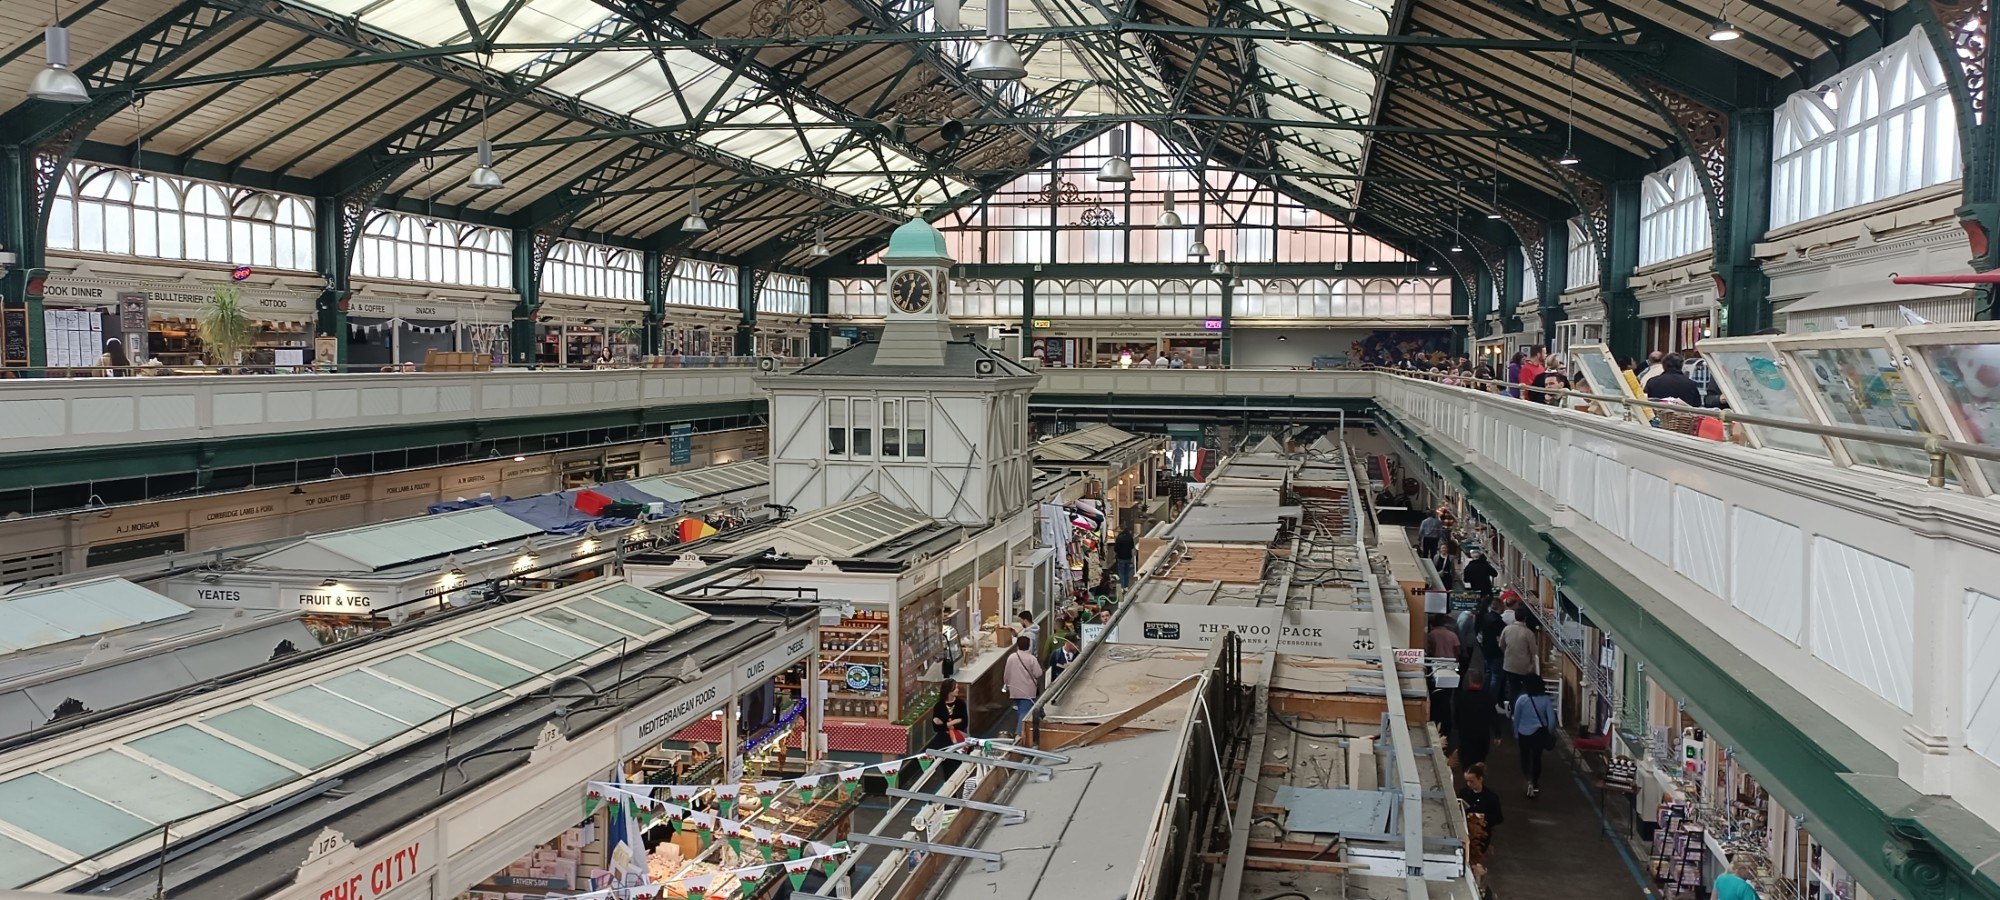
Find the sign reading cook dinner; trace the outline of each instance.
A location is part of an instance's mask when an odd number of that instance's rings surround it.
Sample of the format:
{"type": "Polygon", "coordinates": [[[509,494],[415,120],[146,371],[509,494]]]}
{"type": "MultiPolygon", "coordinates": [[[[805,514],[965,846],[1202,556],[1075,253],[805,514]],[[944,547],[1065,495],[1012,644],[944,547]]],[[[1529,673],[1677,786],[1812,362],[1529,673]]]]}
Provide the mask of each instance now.
{"type": "Polygon", "coordinates": [[[1122,617],[1113,641],[1207,649],[1226,631],[1235,631],[1244,650],[1323,658],[1343,658],[1376,653],[1378,645],[1370,614],[1351,610],[1283,610],[1273,607],[1234,607],[1139,603],[1122,617]]]}

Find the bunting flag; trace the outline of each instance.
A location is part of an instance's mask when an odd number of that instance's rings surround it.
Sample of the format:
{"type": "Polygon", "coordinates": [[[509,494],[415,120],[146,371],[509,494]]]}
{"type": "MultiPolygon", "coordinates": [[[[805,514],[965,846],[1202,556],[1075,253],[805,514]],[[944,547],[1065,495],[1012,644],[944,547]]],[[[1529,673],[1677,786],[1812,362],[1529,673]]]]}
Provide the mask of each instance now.
{"type": "MultiPolygon", "coordinates": [[[[714,792],[717,806],[724,816],[729,816],[743,795],[756,796],[768,803],[788,788],[796,787],[809,803],[814,795],[806,792],[818,790],[831,775],[851,794],[871,770],[892,778],[903,764],[914,761],[926,766],[935,761],[927,753],[848,769],[832,773],[817,773],[786,779],[763,780],[739,786],[735,795],[723,793],[726,786],[681,784],[649,785],[654,792],[663,792],[678,805],[689,808],[702,794],[714,792]]],[[[595,810],[589,803],[593,795],[616,802],[619,792],[605,790],[614,786],[607,782],[594,782],[587,786],[586,811],[595,810]]],[[[975,749],[990,755],[993,743],[989,740],[968,739],[948,746],[942,750],[963,752],[975,749]]]]}
{"type": "MultiPolygon", "coordinates": [[[[542,900],[638,900],[662,896],[669,885],[660,883],[644,883],[607,888],[579,894],[542,895],[542,900]]],[[[690,892],[691,900],[695,896],[690,892]]]]}
{"type": "Polygon", "coordinates": [[[787,864],[785,870],[790,880],[793,891],[802,891],[804,887],[804,882],[811,869],[810,863],[798,863],[796,864],[787,864]]]}

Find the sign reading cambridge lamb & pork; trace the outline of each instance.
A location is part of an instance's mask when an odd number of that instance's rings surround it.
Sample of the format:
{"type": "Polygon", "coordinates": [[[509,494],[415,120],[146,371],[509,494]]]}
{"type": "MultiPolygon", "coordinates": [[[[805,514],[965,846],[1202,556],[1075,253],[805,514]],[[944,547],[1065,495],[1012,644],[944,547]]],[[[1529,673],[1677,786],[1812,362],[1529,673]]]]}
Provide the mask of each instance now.
{"type": "Polygon", "coordinates": [[[1245,651],[1323,658],[1373,656],[1379,649],[1370,614],[1351,610],[1283,610],[1273,607],[1241,607],[1140,603],[1123,614],[1111,639],[1115,642],[1207,649],[1226,632],[1235,631],[1245,651]]]}

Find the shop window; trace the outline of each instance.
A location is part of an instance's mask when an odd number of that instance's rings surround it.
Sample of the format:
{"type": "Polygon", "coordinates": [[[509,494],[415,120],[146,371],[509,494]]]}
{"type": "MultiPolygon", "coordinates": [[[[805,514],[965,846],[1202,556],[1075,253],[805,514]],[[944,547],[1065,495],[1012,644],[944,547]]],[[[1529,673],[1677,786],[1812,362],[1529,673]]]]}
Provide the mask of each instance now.
{"type": "Polygon", "coordinates": [[[396,212],[378,211],[367,220],[354,264],[357,276],[481,288],[512,289],[512,237],[510,231],[396,212]]]}
{"type": "Polygon", "coordinates": [[[641,253],[632,250],[576,241],[559,241],[552,248],[542,276],[542,293],[547,294],[644,302],[644,261],[641,253]]]}
{"type": "Polygon", "coordinates": [[[72,162],[58,181],[47,235],[49,249],[309,272],[313,267],[313,208],[309,199],[115,167],[72,162]]]}
{"type": "Polygon", "coordinates": [[[848,399],[832,399],[827,401],[827,426],[829,455],[833,457],[845,457],[848,452],[848,399]]]}
{"type": "Polygon", "coordinates": [[[1825,83],[1793,94],[1774,112],[1771,227],[1777,228],[1961,178],[1962,173],[1959,123],[1942,66],[1922,27],[1825,83]]]}
{"type": "Polygon", "coordinates": [[[902,401],[886,398],[881,403],[882,422],[881,455],[884,459],[897,459],[902,457],[901,428],[900,416],[902,401]]]}
{"type": "Polygon", "coordinates": [[[1597,285],[1600,275],[1598,248],[1593,238],[1588,220],[1581,215],[1568,220],[1567,268],[1565,291],[1597,285]]]}
{"type": "Polygon", "coordinates": [[[1685,157],[1646,177],[1641,187],[1640,244],[1639,265],[1650,265],[1709,250],[1712,245],[1712,230],[1706,196],[1692,159],[1685,157]]]}
{"type": "Polygon", "coordinates": [[[928,400],[912,399],[905,403],[904,457],[911,460],[924,459],[927,453],[927,436],[928,400]]]}

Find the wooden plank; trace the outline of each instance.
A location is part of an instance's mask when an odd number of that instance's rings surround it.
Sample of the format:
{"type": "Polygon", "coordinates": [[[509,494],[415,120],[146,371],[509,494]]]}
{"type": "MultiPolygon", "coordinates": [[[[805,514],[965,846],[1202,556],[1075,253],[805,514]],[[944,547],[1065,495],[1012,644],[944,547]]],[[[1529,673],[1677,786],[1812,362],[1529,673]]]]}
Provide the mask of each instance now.
{"type": "MultiPolygon", "coordinates": [[[[1351,871],[1364,871],[1369,868],[1369,864],[1321,860],[1290,859],[1256,856],[1247,856],[1244,861],[1245,869],[1265,871],[1289,871],[1331,874],[1344,874],[1351,871]]],[[[1199,858],[1212,865],[1221,863],[1225,854],[1218,852],[1202,852],[1199,858]]]]}
{"type": "Polygon", "coordinates": [[[1149,699],[1109,719],[1058,749],[1068,749],[1090,745],[1110,735],[1124,725],[1193,690],[1201,683],[1201,679],[1190,677],[1149,699]]]}

